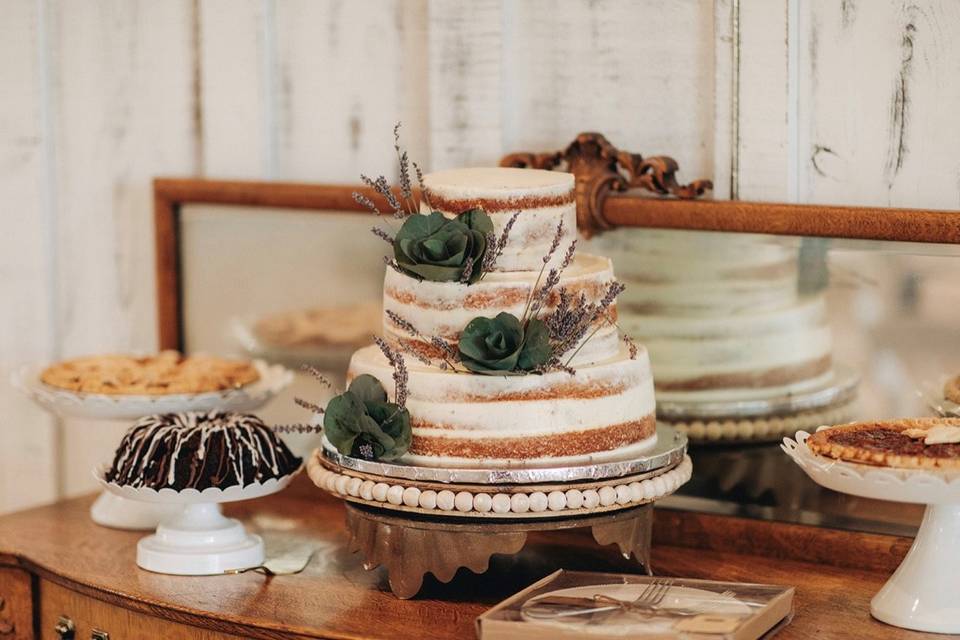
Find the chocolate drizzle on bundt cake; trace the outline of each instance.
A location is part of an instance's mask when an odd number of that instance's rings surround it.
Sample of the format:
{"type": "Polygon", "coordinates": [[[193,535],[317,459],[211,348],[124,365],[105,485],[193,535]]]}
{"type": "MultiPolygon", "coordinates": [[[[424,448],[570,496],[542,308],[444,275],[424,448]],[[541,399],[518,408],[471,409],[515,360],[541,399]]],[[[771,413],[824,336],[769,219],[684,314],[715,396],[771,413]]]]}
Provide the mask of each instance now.
{"type": "Polygon", "coordinates": [[[255,415],[214,411],[207,413],[196,412],[148,416],[140,420],[127,432],[117,451],[112,465],[106,475],[106,481],[133,487],[185,489],[190,488],[201,490],[212,487],[226,488],[237,485],[244,486],[287,475],[298,468],[302,461],[255,415]]]}

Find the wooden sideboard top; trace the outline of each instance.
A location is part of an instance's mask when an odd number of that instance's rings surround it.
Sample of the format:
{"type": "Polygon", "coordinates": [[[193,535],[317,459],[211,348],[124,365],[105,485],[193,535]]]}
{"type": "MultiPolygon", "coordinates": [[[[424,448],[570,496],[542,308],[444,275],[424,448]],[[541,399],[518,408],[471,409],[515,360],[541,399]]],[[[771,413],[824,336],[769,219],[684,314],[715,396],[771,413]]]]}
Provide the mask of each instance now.
{"type": "MultiPolygon", "coordinates": [[[[296,539],[313,541],[319,550],[302,574],[269,578],[255,573],[228,576],[182,577],[154,574],[135,567],[135,545],[143,533],[107,529],[93,524],[88,515],[92,495],[0,518],[0,564],[20,566],[58,584],[119,606],[175,621],[250,637],[397,638],[472,638],[474,619],[490,606],[558,568],[636,572],[636,566],[622,559],[613,547],[597,547],[586,530],[531,535],[524,551],[514,558],[495,557],[488,572],[479,576],[462,569],[447,586],[428,577],[423,591],[413,600],[398,600],[390,593],[383,570],[365,571],[358,556],[348,553],[343,505],[300,478],[285,492],[259,500],[231,505],[225,510],[262,534],[268,546],[296,539]]],[[[757,550],[769,554],[778,525],[767,525],[754,531],[737,519],[696,517],[684,524],[673,511],[661,514],[652,561],[657,574],[701,578],[796,585],[796,618],[777,638],[938,638],[942,636],[908,632],[872,620],[869,614],[869,601],[890,574],[884,567],[896,563],[906,548],[902,539],[865,535],[861,551],[865,556],[888,555],[876,562],[866,562],[872,569],[854,569],[744,553],[753,534],[765,537],[755,541],[757,550]],[[720,551],[715,540],[701,549],[664,543],[672,538],[666,528],[677,528],[680,544],[690,544],[698,536],[710,536],[710,526],[718,529],[717,540],[737,538],[738,543],[720,551]]],[[[808,527],[783,528],[789,545],[809,544],[811,549],[822,547],[818,540],[829,540],[834,554],[857,554],[859,534],[838,535],[808,527]]]]}

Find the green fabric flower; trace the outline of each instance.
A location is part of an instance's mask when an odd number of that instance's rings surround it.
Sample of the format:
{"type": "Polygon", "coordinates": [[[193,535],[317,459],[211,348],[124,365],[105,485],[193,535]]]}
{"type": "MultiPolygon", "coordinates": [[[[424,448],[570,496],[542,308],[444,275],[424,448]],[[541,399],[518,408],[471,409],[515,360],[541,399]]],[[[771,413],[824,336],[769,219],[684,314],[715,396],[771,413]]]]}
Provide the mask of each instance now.
{"type": "Polygon", "coordinates": [[[373,460],[393,460],[400,457],[408,450],[411,440],[410,416],[407,410],[387,401],[387,394],[378,379],[364,373],[353,380],[347,391],[333,398],[328,404],[324,413],[324,431],[328,439],[341,454],[373,460]]]}
{"type": "Polygon", "coordinates": [[[477,281],[483,273],[481,267],[487,246],[487,234],[493,234],[493,223],[482,209],[472,209],[463,212],[452,220],[436,210],[428,215],[413,215],[408,217],[397,234],[394,243],[395,260],[405,272],[429,281],[444,282],[465,280],[471,284],[477,281]],[[469,264],[471,270],[465,279],[464,273],[469,264]]]}
{"type": "Polygon", "coordinates": [[[548,362],[552,353],[547,326],[536,318],[529,319],[525,330],[519,319],[510,313],[502,312],[494,318],[478,317],[470,321],[460,336],[458,348],[462,364],[472,372],[493,375],[507,375],[535,370],[548,362]]]}

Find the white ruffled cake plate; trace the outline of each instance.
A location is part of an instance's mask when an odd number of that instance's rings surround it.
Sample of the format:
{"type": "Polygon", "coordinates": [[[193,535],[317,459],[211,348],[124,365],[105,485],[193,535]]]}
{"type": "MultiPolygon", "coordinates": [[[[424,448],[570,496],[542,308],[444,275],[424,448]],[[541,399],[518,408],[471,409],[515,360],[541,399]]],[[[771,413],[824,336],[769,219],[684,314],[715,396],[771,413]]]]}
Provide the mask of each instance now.
{"type": "Polygon", "coordinates": [[[173,511],[156,527],[155,533],[140,540],[137,546],[137,566],[156,573],[180,575],[213,575],[260,566],[264,561],[264,545],[260,536],[248,533],[238,520],[224,517],[220,507],[221,503],[254,499],[275,493],[285,488],[302,469],[302,465],[296,471],[283,477],[255,483],[242,487],[238,485],[224,489],[210,488],[200,491],[191,488],[179,491],[169,489],[135,488],[108,482],[104,479],[106,465],[94,470],[95,476],[110,494],[134,501],[167,507],[173,511]]]}
{"type": "Polygon", "coordinates": [[[40,375],[47,365],[29,365],[22,367],[12,375],[12,383],[45,409],[64,417],[113,420],[134,420],[148,415],[194,411],[250,411],[259,408],[292,382],[294,373],[280,365],[270,365],[260,359],[253,362],[261,379],[242,388],[193,394],[150,395],[122,395],[79,393],[56,388],[45,384],[40,379],[40,375]]]}
{"type": "Polygon", "coordinates": [[[960,555],[956,551],[956,543],[960,538],[960,472],[884,468],[838,461],[813,454],[806,443],[809,433],[800,430],[793,439],[785,438],[781,447],[815,482],[831,490],[867,498],[928,505],[922,523],[911,548],[899,568],[871,602],[871,613],[876,619],[902,628],[939,633],[960,633],[960,603],[956,596],[960,586],[960,555]]]}

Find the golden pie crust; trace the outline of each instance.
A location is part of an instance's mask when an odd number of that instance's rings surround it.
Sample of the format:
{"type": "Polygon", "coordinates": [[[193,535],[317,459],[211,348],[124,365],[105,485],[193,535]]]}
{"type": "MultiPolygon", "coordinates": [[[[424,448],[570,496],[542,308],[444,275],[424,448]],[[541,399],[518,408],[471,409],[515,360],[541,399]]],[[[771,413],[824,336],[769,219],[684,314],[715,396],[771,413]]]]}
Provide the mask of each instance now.
{"type": "Polygon", "coordinates": [[[858,422],[820,430],[807,439],[807,446],[816,454],[850,462],[907,469],[960,469],[960,443],[938,444],[927,445],[922,438],[908,436],[904,432],[908,430],[928,430],[938,426],[960,427],[960,418],[919,418],[888,421],[858,422]]]}
{"type": "Polygon", "coordinates": [[[263,317],[254,324],[253,331],[258,339],[266,345],[280,348],[325,347],[359,347],[369,343],[372,336],[380,334],[382,326],[382,311],[379,304],[367,303],[340,307],[329,307],[306,309],[279,313],[263,317]]]}
{"type": "Polygon", "coordinates": [[[185,357],[175,351],[164,351],[155,355],[140,357],[125,355],[88,356],[64,361],[50,366],[41,373],[40,380],[50,386],[75,392],[117,395],[159,395],[203,393],[239,388],[257,381],[261,377],[253,364],[247,361],[228,360],[212,356],[195,356],[185,357]]]}
{"type": "Polygon", "coordinates": [[[956,376],[947,382],[944,387],[944,396],[946,400],[960,404],[960,376],[956,376]]]}

